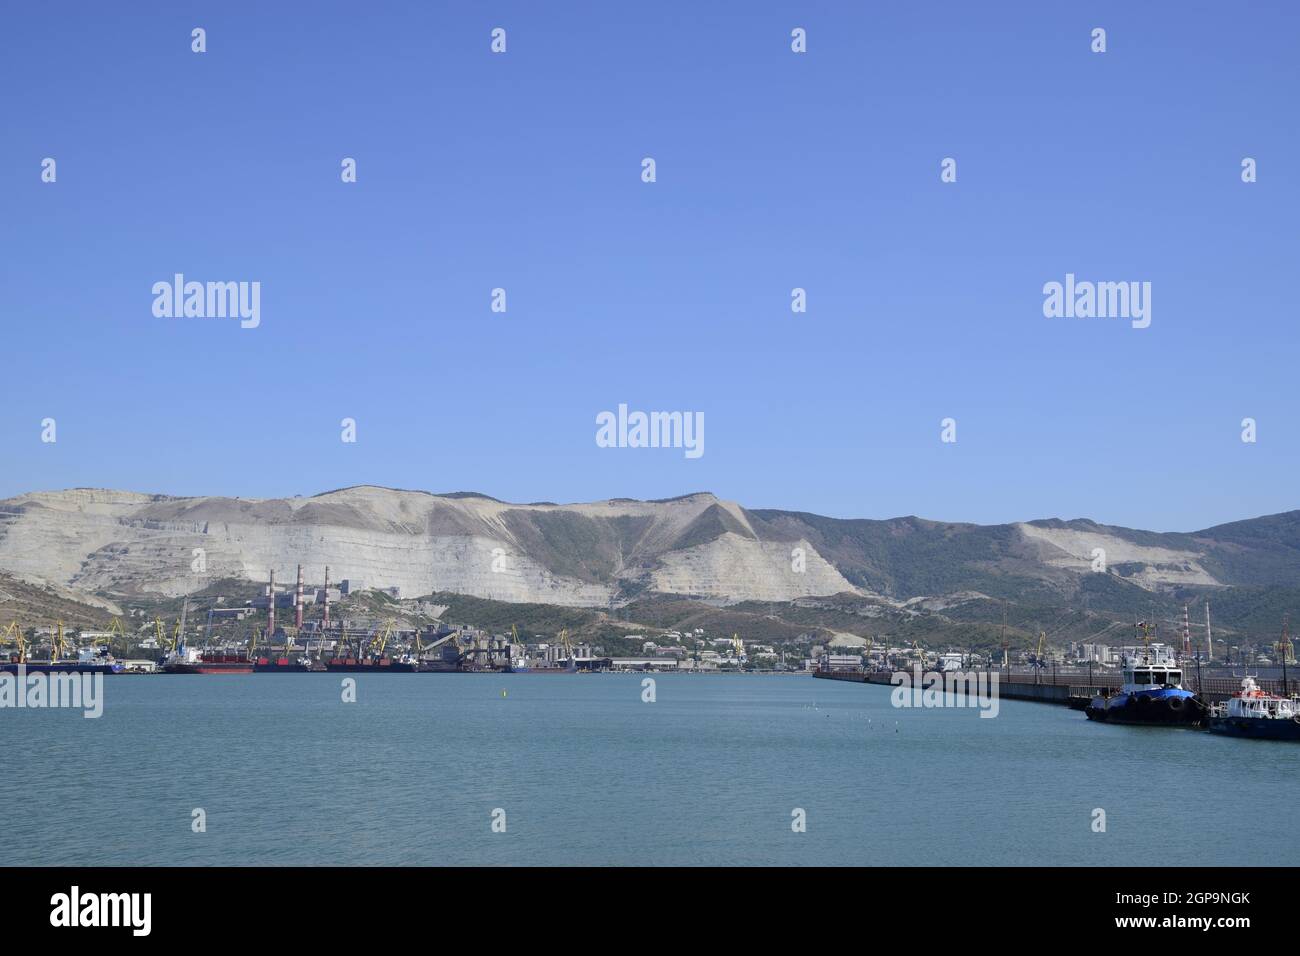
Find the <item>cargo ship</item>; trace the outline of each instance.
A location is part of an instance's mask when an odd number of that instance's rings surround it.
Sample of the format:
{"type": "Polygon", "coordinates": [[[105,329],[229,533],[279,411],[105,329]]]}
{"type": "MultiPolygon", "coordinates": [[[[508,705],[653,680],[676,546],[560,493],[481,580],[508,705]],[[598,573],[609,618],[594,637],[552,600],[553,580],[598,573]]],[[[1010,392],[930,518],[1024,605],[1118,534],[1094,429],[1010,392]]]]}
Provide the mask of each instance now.
{"type": "Polygon", "coordinates": [[[459,662],[455,660],[435,659],[426,659],[418,662],[416,670],[420,673],[460,673],[464,671],[459,662]]]}
{"type": "Polygon", "coordinates": [[[115,660],[107,647],[102,648],[96,645],[77,648],[77,657],[62,659],[61,653],[71,648],[65,637],[63,622],[59,621],[48,661],[35,661],[27,659],[27,644],[16,624],[11,624],[11,629],[15,632],[18,651],[6,661],[0,661],[0,673],[18,674],[20,666],[27,674],[52,673],[115,674],[124,673],[124,666],[115,660]]]}
{"type": "Polygon", "coordinates": [[[21,655],[16,655],[6,662],[0,662],[0,672],[17,674],[21,666],[26,674],[51,673],[110,674],[119,674],[124,672],[124,666],[114,659],[107,651],[92,647],[80,648],[76,659],[37,661],[27,660],[21,655]]]}
{"type": "Polygon", "coordinates": [[[163,661],[162,670],[169,674],[250,674],[254,672],[255,661],[242,652],[216,651],[201,651],[195,648],[180,647],[163,661]]]}
{"type": "Polygon", "coordinates": [[[361,658],[343,657],[330,659],[325,662],[325,670],[331,672],[401,673],[416,673],[420,668],[419,662],[406,658],[396,659],[388,657],[367,657],[361,658]]]}
{"type": "MultiPolygon", "coordinates": [[[[1100,695],[1093,698],[1084,710],[1088,719],[1100,722],[1127,724],[1195,726],[1199,724],[1206,714],[1207,707],[1201,698],[1182,687],[1182,672],[1167,649],[1161,645],[1150,646],[1149,642],[1141,657],[1124,661],[1124,681],[1120,690],[1110,696],[1100,695]]],[[[1146,638],[1146,625],[1140,625],[1146,638]]]]}
{"type": "Polygon", "coordinates": [[[301,673],[320,672],[325,670],[324,666],[307,659],[292,659],[285,657],[270,658],[263,656],[256,659],[253,669],[255,673],[301,673]]]}

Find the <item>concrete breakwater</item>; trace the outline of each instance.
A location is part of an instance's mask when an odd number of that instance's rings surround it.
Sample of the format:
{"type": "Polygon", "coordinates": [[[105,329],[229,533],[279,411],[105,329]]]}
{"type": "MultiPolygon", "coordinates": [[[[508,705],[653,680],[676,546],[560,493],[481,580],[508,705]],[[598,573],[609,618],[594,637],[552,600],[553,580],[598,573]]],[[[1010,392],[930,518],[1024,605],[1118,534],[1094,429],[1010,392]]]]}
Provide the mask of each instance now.
{"type": "MultiPolygon", "coordinates": [[[[963,672],[988,679],[997,674],[999,696],[1006,699],[1034,701],[1069,705],[1073,701],[1087,700],[1099,694],[1108,695],[1117,692],[1122,684],[1122,674],[1118,672],[1082,669],[1044,669],[1037,674],[1003,670],[963,672]]],[[[1194,671],[1184,675],[1183,686],[1199,695],[1208,703],[1221,702],[1240,690],[1241,677],[1228,675],[1198,676],[1194,671]]],[[[834,671],[819,670],[813,675],[819,678],[894,686],[893,671],[834,671]]],[[[1299,682],[1293,676],[1286,679],[1259,679],[1258,684],[1264,691],[1285,695],[1297,692],[1299,682]]]]}
{"type": "MultiPolygon", "coordinates": [[[[1068,705],[1071,695],[1092,697],[1100,689],[1091,689],[1064,684],[1041,684],[1005,679],[997,671],[987,672],[967,672],[990,679],[995,675],[998,681],[997,688],[998,696],[1006,699],[1027,700],[1068,705]]],[[[818,678],[895,686],[891,672],[816,671],[813,675],[818,678]]]]}

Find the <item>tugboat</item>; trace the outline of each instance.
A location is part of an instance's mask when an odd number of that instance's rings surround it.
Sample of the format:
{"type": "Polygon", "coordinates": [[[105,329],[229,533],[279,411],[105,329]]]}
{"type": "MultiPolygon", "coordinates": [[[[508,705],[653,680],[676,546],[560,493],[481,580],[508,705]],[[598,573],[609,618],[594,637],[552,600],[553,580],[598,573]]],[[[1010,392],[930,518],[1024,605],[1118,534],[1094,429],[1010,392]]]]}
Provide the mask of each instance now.
{"type": "Polygon", "coordinates": [[[1195,726],[1200,723],[1207,711],[1204,700],[1182,687],[1182,670],[1174,660],[1170,649],[1160,644],[1152,645],[1149,640],[1149,626],[1143,622],[1138,625],[1142,632],[1145,648],[1139,659],[1124,659],[1124,682],[1119,692],[1110,696],[1097,695],[1084,710],[1088,719],[1109,723],[1195,726]]]}
{"type": "Polygon", "coordinates": [[[1210,732],[1229,736],[1259,739],[1300,741],[1300,698],[1275,695],[1261,690],[1252,676],[1246,676],[1242,682],[1242,688],[1227,701],[1212,706],[1205,723],[1210,732]]]}

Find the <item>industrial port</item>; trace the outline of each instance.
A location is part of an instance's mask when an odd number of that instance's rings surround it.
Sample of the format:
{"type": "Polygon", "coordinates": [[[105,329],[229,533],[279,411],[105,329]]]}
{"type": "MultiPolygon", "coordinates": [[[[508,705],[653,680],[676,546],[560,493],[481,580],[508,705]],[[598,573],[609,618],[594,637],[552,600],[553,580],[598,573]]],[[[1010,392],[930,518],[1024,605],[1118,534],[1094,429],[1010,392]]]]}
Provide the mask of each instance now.
{"type": "MultiPolygon", "coordinates": [[[[1054,650],[1045,631],[1013,658],[1004,622],[1000,649],[925,648],[918,642],[865,637],[855,646],[818,643],[814,635],[803,645],[774,645],[732,634],[706,634],[702,628],[633,634],[608,649],[601,639],[574,639],[564,625],[496,628],[449,620],[445,608],[424,599],[403,599],[396,587],[368,587],[354,579],[334,580],[329,567],[317,568],[313,584],[301,563],[290,586],[278,583],[273,569],[262,584],[183,597],[172,613],[138,606],[113,619],[107,629],[66,628],[61,620],[36,628],[12,619],[0,633],[0,670],[101,672],[105,674],[491,673],[567,674],[617,671],[810,674],[822,678],[879,683],[901,669],[999,673],[1002,697],[1071,703],[1119,686],[1121,662],[1139,652],[1138,645],[1079,642],[1054,650]]],[[[1206,602],[1204,625],[1194,624],[1186,607],[1180,621],[1168,621],[1180,638],[1171,650],[1183,660],[1187,683],[1211,702],[1230,696],[1247,668],[1269,689],[1288,693],[1294,676],[1294,649],[1284,620],[1280,639],[1263,650],[1215,641],[1206,602]]]]}
{"type": "Polygon", "coordinates": [[[568,628],[524,636],[517,625],[497,634],[472,623],[443,621],[442,608],[419,601],[402,602],[397,588],[368,588],[354,580],[332,581],[330,567],[323,568],[321,584],[308,585],[304,566],[298,565],[295,583],[286,589],[271,571],[258,596],[235,602],[220,594],[204,600],[185,597],[173,618],[134,610],[132,623],[115,616],[106,630],[66,628],[61,620],[47,627],[24,627],[15,619],[0,633],[0,670],[100,672],[106,674],[480,673],[565,674],[622,671],[734,672],[740,671],[809,673],[809,660],[788,663],[774,648],[731,635],[709,642],[701,628],[686,636],[671,630],[656,641],[640,641],[638,656],[606,654],[601,646],[571,638],[568,628]]]}

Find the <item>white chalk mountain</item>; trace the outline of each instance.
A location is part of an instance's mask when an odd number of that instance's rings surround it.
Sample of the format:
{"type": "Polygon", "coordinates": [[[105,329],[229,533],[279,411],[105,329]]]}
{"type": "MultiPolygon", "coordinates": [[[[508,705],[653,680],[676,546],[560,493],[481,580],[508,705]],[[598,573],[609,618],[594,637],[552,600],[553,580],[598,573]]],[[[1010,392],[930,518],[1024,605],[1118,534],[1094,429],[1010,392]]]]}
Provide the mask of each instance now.
{"type": "Polygon", "coordinates": [[[925,596],[1046,589],[1065,594],[1096,573],[1098,554],[1114,586],[1151,592],[1181,587],[1293,584],[1300,579],[1300,511],[1184,534],[1164,534],[1104,526],[1082,519],[987,526],[934,522],[912,517],[884,520],[837,519],[790,511],[750,510],[703,492],[657,502],[619,499],[580,504],[511,504],[473,493],[439,494],[360,486],[307,497],[274,499],[188,498],[94,489],[31,493],[0,501],[0,568],[21,578],[103,595],[188,594],[221,577],[265,581],[271,569],[287,584],[301,562],[311,583],[320,583],[326,564],[334,581],[346,578],[369,587],[399,587],[404,597],[449,591],[503,601],[609,608],[652,594],[687,596],[721,604],[776,602],[847,593],[900,602],[925,596]]]}

